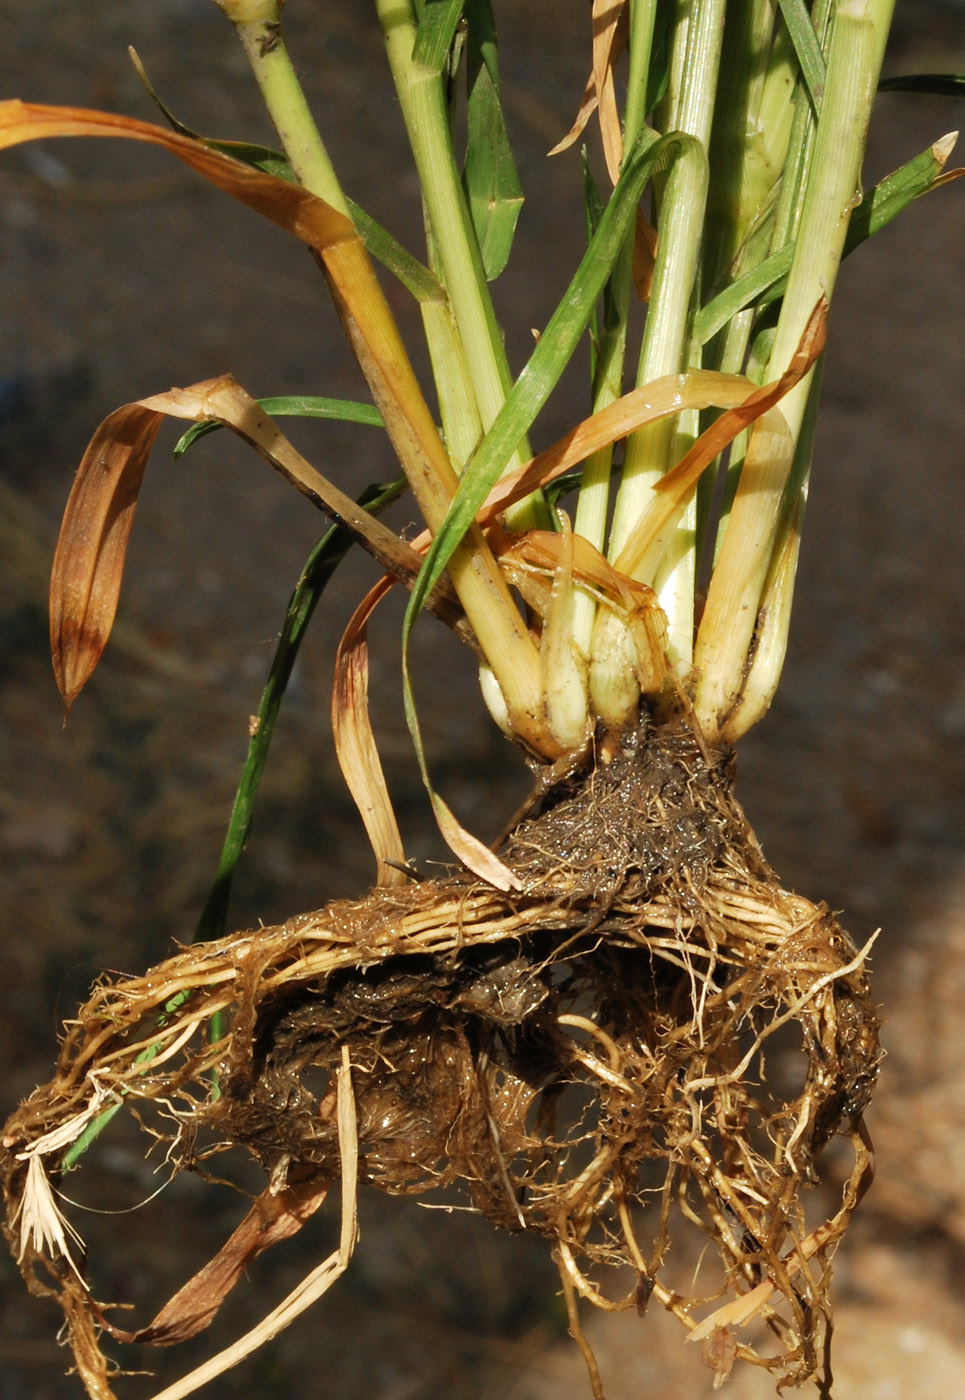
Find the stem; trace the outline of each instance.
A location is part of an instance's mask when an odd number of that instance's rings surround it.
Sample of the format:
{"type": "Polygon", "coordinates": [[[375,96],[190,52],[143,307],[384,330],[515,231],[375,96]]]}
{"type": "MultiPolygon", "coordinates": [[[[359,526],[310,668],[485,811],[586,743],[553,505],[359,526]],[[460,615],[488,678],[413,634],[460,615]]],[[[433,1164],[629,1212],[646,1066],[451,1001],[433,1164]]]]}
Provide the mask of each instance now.
{"type": "MultiPolygon", "coordinates": [[[[688,29],[688,42],[674,128],[697,138],[682,147],[670,170],[661,202],[658,249],[651,298],[636,379],[637,386],[685,367],[688,329],[704,220],[709,176],[706,150],[709,137],[723,27],[723,0],[697,0],[688,29]]],[[[628,440],[622,485],[617,498],[608,557],[617,558],[647,500],[652,485],[667,468],[667,456],[673,436],[673,425],[662,425],[633,434],[628,440]]]]}
{"type": "MultiPolygon", "coordinates": [[[[348,238],[326,249],[323,259],[338,314],[386,425],[386,429],[430,531],[437,531],[456,491],[457,477],[426,403],[371,262],[359,238],[348,238]]],[[[538,654],[496,562],[479,529],[472,527],[449,560],[449,574],[481,647],[503,691],[514,728],[538,748],[542,732],[538,654]]],[[[278,0],[217,0],[235,24],[294,173],[304,186],[340,209],[348,209],[284,45],[278,0]]]]}
{"type": "MultiPolygon", "coordinates": [[[[724,0],[696,0],[687,19],[679,13],[668,108],[673,128],[695,139],[683,143],[667,175],[660,202],[658,246],[649,306],[637,374],[637,387],[684,368],[688,358],[689,334],[710,175],[707,156],[716,89],[724,20],[724,0]]],[[[670,419],[632,434],[627,443],[622,481],[616,500],[608,553],[611,562],[618,557],[650,498],[653,485],[668,468],[677,438],[677,426],[670,419]]],[[[630,720],[638,695],[632,680],[634,647],[629,635],[620,637],[621,622],[611,613],[598,615],[592,643],[590,683],[593,702],[611,725],[630,720]]],[[[694,513],[691,509],[665,542],[665,565],[659,579],[640,579],[663,587],[659,596],[668,620],[668,652],[671,662],[689,662],[693,633],[694,513]]]]}
{"type": "Polygon", "coordinates": [[[350,218],[349,208],[290,59],[281,28],[281,3],[277,0],[215,0],[235,27],[292,169],[305,187],[350,218]]]}
{"type": "MultiPolygon", "coordinates": [[[[594,413],[614,402],[621,392],[625,353],[635,231],[632,227],[614,268],[610,281],[610,296],[604,300],[610,315],[603,323],[597,357],[592,408],[594,413]]],[[[590,455],[584,463],[573,528],[603,553],[605,546],[613,452],[612,444],[590,455]]],[[[597,609],[595,600],[583,590],[575,590],[572,604],[573,642],[585,658],[589,656],[593,627],[597,609]]]]}
{"type": "MultiPolygon", "coordinates": [[[[636,229],[632,227],[611,275],[605,307],[609,314],[604,321],[597,357],[592,404],[593,413],[605,408],[617,398],[622,390],[636,229]]],[[[631,150],[645,126],[647,89],[657,8],[656,0],[630,0],[630,64],[623,131],[624,151],[631,150]]],[[[603,553],[605,548],[613,449],[611,445],[591,455],[584,464],[573,528],[603,553]]],[[[582,656],[589,657],[597,608],[595,600],[585,591],[576,590],[572,602],[573,641],[582,656]]]]}
{"type": "MultiPolygon", "coordinates": [[[[799,225],[794,256],[775,337],[768,374],[781,373],[790,361],[816,304],[823,297],[830,299],[842,256],[851,211],[860,198],[860,174],[870,117],[891,17],[894,0],[842,0],[835,13],[831,35],[825,95],[815,138],[812,164],[799,225]]],[[[793,389],[781,406],[795,438],[801,425],[808,396],[809,376],[793,389]]]]}
{"type": "MultiPolygon", "coordinates": [[[[767,369],[767,379],[780,375],[789,365],[818,301],[830,297],[842,255],[851,212],[859,197],[859,178],[870,116],[894,0],[842,0],[835,14],[830,41],[826,84],[789,278],[767,369]]],[[[698,675],[694,707],[710,741],[720,736],[744,691],[767,578],[781,524],[781,504],[804,419],[815,370],[810,371],[783,398],[778,413],[787,430],[791,451],[771,422],[760,421],[753,430],[709,591],[694,654],[698,675]]]]}
{"type": "MultiPolygon", "coordinates": [[[[470,392],[474,397],[484,432],[488,430],[505,402],[512,380],[452,146],[449,113],[441,71],[414,62],[417,28],[410,0],[376,0],[376,9],[385,40],[387,54],[416,165],[432,237],[468,371],[470,392]]],[[[512,528],[524,529],[546,521],[533,499],[516,507],[508,516],[512,528]]],[[[524,439],[508,463],[510,468],[527,460],[531,453],[524,439]]],[[[458,414],[466,396],[465,388],[447,410],[450,419],[458,414]]]]}
{"type": "Polygon", "coordinates": [[[716,109],[710,155],[712,173],[704,254],[704,284],[714,289],[725,272],[731,282],[737,274],[761,259],[761,222],[772,220],[775,190],[783,187],[782,174],[787,161],[790,132],[794,116],[795,67],[793,51],[783,26],[775,32],[774,6],[770,0],[758,0],[740,10],[725,32],[721,68],[727,75],[716,109]]]}

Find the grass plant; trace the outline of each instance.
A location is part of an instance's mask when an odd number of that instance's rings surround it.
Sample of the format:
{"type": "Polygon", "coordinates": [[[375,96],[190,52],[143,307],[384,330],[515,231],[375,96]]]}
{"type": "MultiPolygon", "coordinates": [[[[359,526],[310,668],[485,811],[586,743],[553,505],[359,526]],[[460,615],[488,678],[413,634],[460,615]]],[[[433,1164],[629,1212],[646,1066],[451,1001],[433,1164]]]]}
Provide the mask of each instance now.
{"type": "Polygon", "coordinates": [[[720,1383],[739,1357],[796,1383],[822,1371],[830,1257],[872,1173],[862,1115],[878,1070],[877,1020],[860,951],[826,910],[784,890],[760,851],[733,793],[732,748],[770,706],[786,649],[830,305],[840,260],[948,174],[948,136],[866,193],[860,185],[863,156],[893,0],[693,0],[693,4],[594,0],[586,35],[588,85],[560,152],[598,131],[573,191],[585,208],[587,248],[522,368],[511,366],[490,290],[511,256],[522,195],[504,114],[491,0],[376,0],[373,9],[419,180],[427,238],[423,262],[354,204],[324,145],[325,114],[310,111],[285,41],[280,0],[216,0],[238,34],[282,150],[197,135],[170,113],[139,71],[166,124],[12,101],[0,104],[0,147],[49,136],[109,136],[156,144],[308,246],[322,271],[372,402],[252,397],[228,375],[123,405],[96,430],[67,505],[53,570],[50,628],[56,676],[68,711],[108,642],[140,483],[162,418],[190,421],[178,452],[215,427],[231,429],[335,523],[306,564],[289,605],[199,939],[144,976],[103,980],[69,1025],[54,1075],[8,1121],[2,1146],[8,1233],[30,1287],[61,1301],[80,1378],[96,1400],[115,1394],[102,1341],[173,1343],[206,1327],[250,1259],[300,1226],[342,1180],[341,1247],[263,1325],[156,1398],[183,1397],[261,1345],[334,1281],[351,1259],[358,1182],[399,1194],[460,1191],[497,1226],[541,1232],[553,1246],[570,1323],[598,1397],[603,1385],[580,1325],[579,1302],[643,1310],[652,1297],[678,1317],[720,1383]],[[377,859],[373,893],[249,934],[228,935],[229,895],[292,663],[328,577],[354,542],[376,559],[382,576],[358,606],[336,656],[333,740],[377,859]],[[266,1169],[266,1189],[222,1249],[144,1328],[120,1329],[97,1301],[52,1187],[126,1105],[184,1169],[227,1147],[242,1147],[266,1169]],[[534,771],[534,797],[497,850],[464,828],[433,781],[408,676],[409,637],[427,609],[477,652],[485,704],[534,771]],[[367,622],[382,596],[399,584],[410,594],[400,640],[407,717],[431,809],[457,864],[445,879],[416,881],[408,865],[367,715],[367,622]],[[385,432],[403,477],[354,501],[295,449],[276,421],[289,413],[349,419],[385,432]],[[580,344],[590,341],[585,417],[560,441],[540,447],[541,414],[580,344]],[[815,1226],[802,1203],[822,1149],[836,1133],[850,1139],[854,1158],[836,1209],[815,1226]],[[434,382],[420,384],[382,288],[376,262],[418,302],[434,382]],[[715,1246],[718,1263],[687,1297],[666,1281],[678,1235],[695,1225],[715,1246]],[[786,1095],[768,1081],[771,1035],[795,1029],[800,1086],[786,1095]],[[426,523],[421,538],[403,541],[377,518],[383,505],[408,487],[426,523]]]}

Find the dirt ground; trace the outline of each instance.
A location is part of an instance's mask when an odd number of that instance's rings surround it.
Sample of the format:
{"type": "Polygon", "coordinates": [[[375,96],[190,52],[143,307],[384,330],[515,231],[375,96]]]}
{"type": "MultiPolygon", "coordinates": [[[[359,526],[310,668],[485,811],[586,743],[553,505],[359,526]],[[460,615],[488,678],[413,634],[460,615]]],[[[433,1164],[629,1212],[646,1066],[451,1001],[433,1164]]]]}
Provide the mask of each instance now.
{"type": "MultiPolygon", "coordinates": [[[[285,238],[153,152],[116,143],[58,142],[5,155],[0,163],[0,772],[0,906],[6,963],[0,986],[1,1114],[49,1072],[56,1030],[102,967],[139,971],[191,932],[214,870],[234,783],[286,596],[324,522],[265,467],[219,435],[176,464],[158,447],[138,513],[117,636],[65,731],[47,657],[45,594],[52,544],[74,467],[96,422],[123,401],[230,370],[253,392],[362,394],[313,264],[285,238]]],[[[740,754],[740,795],[771,860],[789,885],[839,908],[858,942],[882,927],[873,959],[889,1054],[870,1118],[879,1176],[835,1264],[837,1400],[965,1398],[965,1077],[965,666],[965,499],[964,184],[931,195],[848,264],[839,281],[791,649],[779,698],[740,754]]],[[[253,1361],[209,1387],[212,1400],[273,1395],[378,1400],[537,1400],[588,1393],[541,1242],[494,1237],[478,1221],[372,1197],[363,1200],[361,1250],[336,1293],[253,1361]]],[[[229,26],[207,0],[5,1],[0,18],[5,96],[97,106],[153,118],[124,53],[134,43],[159,91],[186,124],[212,135],[271,140],[229,26]]],[[[334,643],[371,569],[358,561],[335,578],[298,667],[233,908],[241,928],[363,891],[372,874],[362,831],[335,769],[326,713],[334,643]]],[[[580,251],[579,160],[541,155],[569,126],[586,73],[586,6],[569,0],[503,5],[507,99],[527,195],[514,261],[495,293],[516,327],[510,358],[521,364],[530,327],[542,326],[580,251]]],[[[289,37],[348,192],[417,245],[416,192],[367,6],[289,0],[289,37]]],[[[430,620],[417,634],[418,669],[431,680],[445,667],[445,696],[426,695],[425,722],[434,775],[470,828],[494,836],[526,788],[524,773],[477,703],[472,664],[430,620]]],[[[239,1215],[237,1197],[213,1204],[197,1180],[184,1180],[139,1212],[91,1219],[90,1232],[113,1240],[105,1292],[137,1302],[142,1318],[220,1243],[239,1215]]],[[[709,1394],[712,1378],[669,1320],[655,1314],[590,1322],[610,1400],[709,1394]]],[[[54,1312],[27,1298],[11,1261],[0,1257],[0,1400],[56,1400],[79,1393],[54,1339],[54,1312]]],[[[391,642],[397,614],[380,622],[373,677],[381,741],[409,852],[418,861],[440,858],[404,727],[391,642]]],[[[962,102],[886,94],[879,99],[868,171],[875,178],[964,122],[962,102]]],[[[889,72],[965,67],[965,9],[907,0],[900,4],[889,72]]],[[[335,1213],[256,1267],[226,1311],[220,1343],[252,1323],[332,1246],[335,1213]]],[[[297,427],[295,440],[349,491],[393,472],[379,439],[365,429],[297,427]]],[[[120,1132],[102,1148],[104,1208],[127,1210],[157,1188],[154,1168],[120,1132]]],[[[210,1338],[188,1355],[151,1354],[158,1381],[171,1381],[211,1348],[210,1338]]],[[[735,1400],[774,1393],[766,1375],[740,1372],[727,1385],[735,1400]]],[[[545,446],[582,413],[562,396],[544,424],[545,446]]],[[[144,1377],[128,1382],[131,1396],[151,1393],[144,1377]]]]}

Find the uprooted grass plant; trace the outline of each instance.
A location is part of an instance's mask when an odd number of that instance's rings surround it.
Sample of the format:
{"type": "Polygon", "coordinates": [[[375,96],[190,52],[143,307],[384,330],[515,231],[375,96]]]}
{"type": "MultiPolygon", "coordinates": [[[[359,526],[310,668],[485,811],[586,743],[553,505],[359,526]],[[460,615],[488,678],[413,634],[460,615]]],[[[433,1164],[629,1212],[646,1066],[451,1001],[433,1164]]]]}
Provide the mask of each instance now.
{"type": "Polygon", "coordinates": [[[108,135],[160,145],[221,189],[290,231],[318,260],[372,401],[254,399],[229,375],[123,405],[94,433],[67,505],[52,573],[51,636],[56,677],[68,710],[96,666],[112,625],[133,513],[152,444],[166,414],[192,422],[177,451],[216,426],[234,430],[335,523],[304,568],[287,613],[199,938],[142,976],[102,978],[66,1029],[55,1072],[7,1121],[2,1148],[8,1236],[30,1288],[60,1301],[80,1378],[96,1400],[114,1395],[113,1343],[175,1344],[205,1329],[250,1260],[300,1227],[341,1181],[341,1244],[259,1327],[161,1394],[184,1397],[268,1340],[334,1283],[352,1257],[358,1184],[450,1202],[455,1192],[497,1226],[544,1235],[556,1257],[570,1324],[599,1397],[603,1386],[580,1324],[580,1300],[611,1310],[661,1304],[677,1316],[721,1382],[741,1358],[797,1383],[825,1367],[830,1258],[872,1173],[862,1118],[878,1069],[877,1019],[860,950],[827,910],[781,888],[733,795],[733,746],[769,707],[783,662],[806,492],[828,309],[841,257],[940,182],[954,138],[944,138],[862,196],[860,168],[890,17],[889,0],[687,5],[594,3],[586,89],[564,151],[596,120],[603,154],[573,169],[586,212],[587,250],[521,373],[510,369],[489,288],[509,259],[521,197],[503,115],[490,0],[374,0],[421,187],[428,242],[423,264],[346,197],[298,84],[275,0],[218,0],[241,39],[284,151],[198,136],[167,111],[137,67],[167,126],[80,109],[0,104],[0,146],[54,135],[108,135]],[[226,934],[230,888],[294,656],[328,577],[356,541],[384,571],[351,618],[338,650],[332,712],[335,746],[378,862],[373,892],[251,933],[226,934]],[[242,1149],[263,1168],[267,1184],[221,1250],[145,1326],[127,1331],[92,1290],[85,1249],[56,1190],[123,1110],[177,1169],[207,1171],[220,1152],[242,1149]],[[533,770],[533,797],[495,850],[466,830],[433,784],[408,680],[408,638],[426,609],[476,651],[487,706],[533,770]],[[367,621],[383,596],[398,584],[410,592],[401,641],[406,711],[431,810],[456,862],[446,878],[419,880],[407,865],[367,714],[367,621]],[[355,502],[297,451],[276,422],[291,412],[382,426],[404,475],[355,502]],[[542,410],[578,345],[590,338],[588,415],[562,440],[533,454],[542,410]],[[433,369],[434,410],[417,379],[374,270],[373,257],[417,300],[433,369]],[[837,1134],[853,1145],[838,1208],[817,1224],[804,1205],[824,1147],[837,1134]],[[677,1239],[696,1227],[714,1248],[687,1295],[667,1281],[677,1239]],[[408,542],[378,520],[381,507],[408,486],[428,529],[408,542]]]}

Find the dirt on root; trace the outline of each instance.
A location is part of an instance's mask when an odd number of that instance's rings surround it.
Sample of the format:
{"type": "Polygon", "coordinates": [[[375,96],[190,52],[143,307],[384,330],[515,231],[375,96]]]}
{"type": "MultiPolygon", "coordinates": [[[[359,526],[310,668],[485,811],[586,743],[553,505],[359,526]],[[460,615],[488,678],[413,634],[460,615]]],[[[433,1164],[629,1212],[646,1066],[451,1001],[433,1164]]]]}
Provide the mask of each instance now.
{"type": "MultiPolygon", "coordinates": [[[[344,901],[285,925],[187,949],[139,978],[105,981],[69,1027],[54,1081],[33,1093],[3,1130],[8,1233],[31,1285],[60,1294],[80,1371],[94,1396],[106,1393],[103,1366],[90,1367],[91,1325],[104,1314],[78,1287],[69,1251],[24,1233],[36,1209],[37,1172],[59,1180],[61,1155],[105,1102],[124,1102],[170,1163],[190,1169],[235,1146],[261,1163],[272,1198],[308,1183],[318,1201],[343,1170],[345,1148],[335,1105],[339,1065],[349,1064],[357,1138],[356,1179],[391,1194],[424,1195],[456,1187],[491,1224],[551,1240],[575,1332],[577,1295],[606,1309],[645,1305],[653,1294],[704,1342],[708,1361],[725,1380],[738,1356],[799,1382],[820,1370],[822,1335],[830,1325],[829,1260],[871,1175],[860,1119],[878,1074],[877,1017],[858,952],[827,911],[783,890],[768,867],[733,796],[729,756],[708,753],[684,726],[643,727],[593,749],[590,767],[542,795],[540,811],[517,826],[504,853],[522,888],[507,896],[458,875],[344,901]],[[689,1298],[667,1284],[663,1269],[678,1232],[696,1225],[720,1256],[718,1286],[689,1298]],[[856,1149],[833,1216],[814,1227],[804,1207],[821,1149],[840,1131],[856,1149]],[[758,1314],[772,1336],[762,1355],[731,1331],[727,1303],[696,1325],[691,1311],[731,1293],[743,1324],[758,1314]],[[231,1023],[212,1047],[204,1039],[214,1013],[231,1023]],[[770,1073],[772,1036],[784,1040],[782,1074],[770,1073]],[[601,1290],[600,1270],[623,1282],[623,1297],[601,1290]]],[[[199,1330],[178,1315],[177,1297],[162,1311],[166,1338],[199,1330]]],[[[107,1327],[118,1340],[158,1340],[158,1323],[135,1336],[107,1327]]]]}

